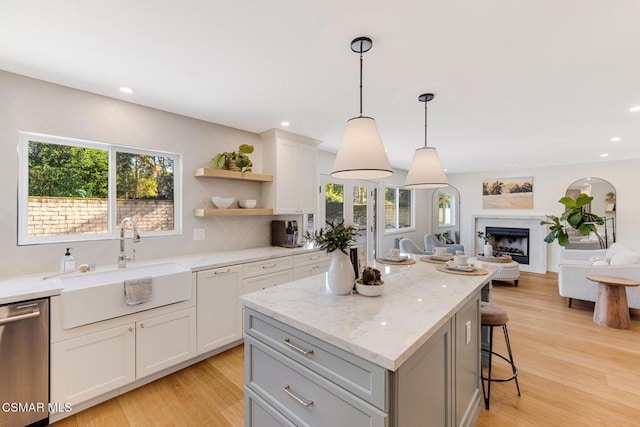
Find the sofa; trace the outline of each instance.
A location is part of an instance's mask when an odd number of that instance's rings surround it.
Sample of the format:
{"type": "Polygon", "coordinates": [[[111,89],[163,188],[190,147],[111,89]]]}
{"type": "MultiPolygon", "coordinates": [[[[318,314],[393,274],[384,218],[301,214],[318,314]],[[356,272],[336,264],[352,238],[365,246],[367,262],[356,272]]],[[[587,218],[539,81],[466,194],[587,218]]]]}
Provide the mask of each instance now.
{"type": "MultiPolygon", "coordinates": [[[[567,304],[570,308],[573,299],[596,302],[598,283],[586,279],[586,275],[596,274],[622,277],[640,281],[640,253],[620,243],[615,243],[605,250],[589,250],[563,249],[561,253],[561,261],[558,271],[558,289],[560,295],[567,298],[567,304]]],[[[640,309],[640,287],[626,287],[629,308],[640,309]]]]}

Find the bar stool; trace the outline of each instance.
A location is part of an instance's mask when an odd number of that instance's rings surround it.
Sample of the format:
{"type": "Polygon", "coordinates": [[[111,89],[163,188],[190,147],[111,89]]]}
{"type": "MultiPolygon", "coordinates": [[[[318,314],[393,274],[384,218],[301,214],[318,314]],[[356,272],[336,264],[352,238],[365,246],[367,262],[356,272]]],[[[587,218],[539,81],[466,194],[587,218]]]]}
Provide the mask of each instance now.
{"type": "Polygon", "coordinates": [[[489,328],[489,340],[488,349],[483,347],[482,351],[488,354],[488,375],[486,378],[481,371],[481,375],[485,408],[489,410],[491,382],[504,382],[514,380],[518,395],[521,396],[517,377],[518,371],[514,363],[507,328],[508,316],[506,310],[494,304],[485,302],[481,302],[481,326],[489,328]],[[512,375],[506,378],[492,378],[492,356],[494,355],[509,363],[512,369],[512,375]],[[493,351],[493,328],[501,325],[503,332],[508,354],[508,358],[498,353],[493,351]],[[485,382],[488,384],[485,391],[485,382]]]}

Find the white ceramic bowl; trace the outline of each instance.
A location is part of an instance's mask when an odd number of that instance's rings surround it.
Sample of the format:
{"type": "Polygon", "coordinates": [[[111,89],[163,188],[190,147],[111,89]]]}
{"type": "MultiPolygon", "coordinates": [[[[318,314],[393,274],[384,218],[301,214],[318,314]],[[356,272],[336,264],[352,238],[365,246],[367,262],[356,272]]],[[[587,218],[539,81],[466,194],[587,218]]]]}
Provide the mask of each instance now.
{"type": "Polygon", "coordinates": [[[257,201],[254,199],[242,199],[240,200],[239,201],[239,206],[242,208],[251,209],[256,207],[256,205],[257,201]]]}
{"type": "Polygon", "coordinates": [[[225,209],[229,208],[234,201],[234,197],[217,197],[215,196],[211,198],[211,199],[213,203],[217,208],[221,209],[225,209]]]}
{"type": "Polygon", "coordinates": [[[382,294],[384,289],[384,282],[380,285],[364,285],[357,279],[355,283],[356,285],[356,291],[360,294],[366,296],[378,296],[382,294]]]}

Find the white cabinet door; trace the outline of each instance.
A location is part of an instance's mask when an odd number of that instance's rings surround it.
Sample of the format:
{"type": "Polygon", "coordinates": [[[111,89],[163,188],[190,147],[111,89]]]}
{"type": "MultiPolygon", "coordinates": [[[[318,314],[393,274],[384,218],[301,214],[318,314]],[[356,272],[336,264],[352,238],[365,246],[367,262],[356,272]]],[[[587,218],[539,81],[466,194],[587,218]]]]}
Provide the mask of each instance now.
{"type": "Polygon", "coordinates": [[[296,280],[312,276],[319,274],[327,273],[330,261],[327,259],[323,259],[312,265],[308,265],[294,268],[293,273],[293,280],[296,280]]]}
{"type": "Polygon", "coordinates": [[[196,308],[190,308],[136,322],[136,380],[196,356],[196,308]]]}
{"type": "Polygon", "coordinates": [[[242,305],[238,297],[242,292],[242,266],[233,266],[197,272],[197,353],[200,354],[211,351],[242,338],[242,305]]]}
{"type": "Polygon", "coordinates": [[[76,338],[56,343],[51,345],[51,402],[66,402],[74,405],[118,388],[135,380],[135,324],[130,324],[108,329],[76,338]]]}
{"type": "Polygon", "coordinates": [[[294,178],[297,184],[298,206],[297,204],[298,213],[314,213],[316,210],[316,204],[318,196],[317,189],[317,171],[316,148],[308,145],[300,144],[297,148],[297,176],[294,178]]]}
{"type": "Polygon", "coordinates": [[[299,213],[298,199],[299,195],[298,188],[298,166],[297,143],[285,140],[277,140],[277,160],[278,166],[275,178],[276,182],[276,204],[274,213],[279,214],[290,214],[299,213]]]}

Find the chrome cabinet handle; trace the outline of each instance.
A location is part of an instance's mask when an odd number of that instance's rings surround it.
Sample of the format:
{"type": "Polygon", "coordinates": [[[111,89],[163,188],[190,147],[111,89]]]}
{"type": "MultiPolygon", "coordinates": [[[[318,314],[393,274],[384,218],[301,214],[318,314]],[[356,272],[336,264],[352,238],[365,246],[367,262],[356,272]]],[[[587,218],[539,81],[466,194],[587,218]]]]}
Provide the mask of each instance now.
{"type": "Polygon", "coordinates": [[[216,271],[215,270],[214,275],[225,274],[230,272],[230,270],[228,267],[227,269],[216,271]]]}
{"type": "Polygon", "coordinates": [[[144,328],[145,327],[143,322],[141,325],[140,323],[140,328],[144,328]]]}
{"type": "Polygon", "coordinates": [[[1,325],[17,321],[23,320],[40,316],[40,311],[34,311],[34,312],[21,315],[14,316],[6,318],[0,319],[0,325],[1,325]]]}
{"type": "Polygon", "coordinates": [[[129,327],[128,330],[130,332],[132,332],[134,330],[133,327],[129,327]]]}
{"type": "Polygon", "coordinates": [[[277,264],[275,263],[268,265],[264,265],[263,264],[262,269],[267,269],[276,267],[277,264]]]}
{"type": "Polygon", "coordinates": [[[314,404],[313,400],[305,400],[301,398],[292,392],[289,385],[287,384],[283,387],[283,391],[292,398],[299,403],[305,407],[306,407],[310,406],[314,404]]]}
{"type": "Polygon", "coordinates": [[[319,256],[312,256],[307,259],[311,260],[319,259],[319,256]]]}
{"type": "Polygon", "coordinates": [[[291,348],[304,355],[314,354],[313,353],[313,349],[306,349],[306,350],[297,346],[292,343],[291,342],[289,337],[286,337],[283,341],[283,343],[291,348]]]}

